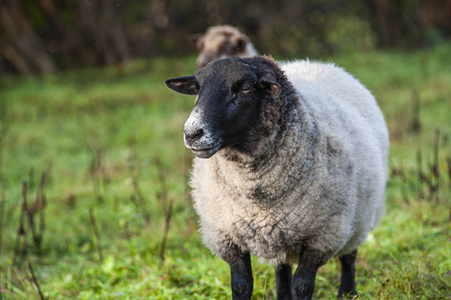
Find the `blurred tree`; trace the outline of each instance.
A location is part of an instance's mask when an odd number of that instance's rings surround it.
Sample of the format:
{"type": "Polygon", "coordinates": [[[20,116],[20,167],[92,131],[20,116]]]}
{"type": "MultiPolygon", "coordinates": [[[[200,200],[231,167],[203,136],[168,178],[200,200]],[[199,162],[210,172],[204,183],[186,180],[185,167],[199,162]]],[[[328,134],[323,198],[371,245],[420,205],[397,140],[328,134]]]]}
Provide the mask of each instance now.
{"type": "Polygon", "coordinates": [[[268,0],[201,0],[197,1],[175,0],[147,0],[137,1],[115,0],[37,0],[0,0],[0,72],[14,72],[23,74],[49,72],[59,69],[75,68],[92,65],[123,64],[136,57],[146,57],[156,55],[184,55],[197,53],[195,46],[189,42],[191,34],[202,33],[211,25],[228,24],[237,27],[249,36],[260,53],[270,54],[281,58],[308,57],[315,58],[343,51],[362,51],[375,47],[399,47],[410,48],[430,45],[450,37],[451,29],[451,0],[305,0],[301,1],[289,0],[272,1],[268,0]]]}
{"type": "Polygon", "coordinates": [[[414,43],[418,43],[418,39],[423,35],[421,23],[419,23],[418,14],[419,9],[418,0],[400,0],[396,1],[382,0],[367,0],[366,13],[371,27],[377,35],[377,44],[381,47],[389,47],[402,42],[411,41],[414,43]],[[416,1],[415,5],[411,4],[416,1]]]}
{"type": "Polygon", "coordinates": [[[79,0],[78,22],[84,43],[92,45],[95,52],[94,63],[99,65],[104,64],[111,65],[109,64],[126,63],[131,60],[131,55],[126,37],[123,30],[121,16],[117,13],[116,6],[116,2],[108,0],[79,0]]]}
{"type": "Polygon", "coordinates": [[[79,54],[79,44],[81,39],[78,32],[69,29],[63,20],[63,19],[58,8],[55,4],[53,0],[39,0],[39,4],[40,12],[37,7],[29,8],[30,12],[30,15],[41,14],[42,11],[44,28],[40,34],[44,42],[47,46],[47,49],[60,68],[72,68],[83,64],[79,54]]]}
{"type": "Polygon", "coordinates": [[[448,37],[451,33],[451,0],[421,0],[421,14],[422,22],[425,28],[426,34],[427,39],[428,37],[427,43],[432,43],[431,39],[437,38],[437,35],[446,34],[448,37]]]}
{"type": "Polygon", "coordinates": [[[18,0],[2,0],[0,3],[0,18],[2,26],[2,36],[1,40],[2,46],[2,56],[10,62],[19,73],[28,74],[35,72],[42,73],[50,73],[55,70],[53,62],[50,59],[43,44],[38,36],[32,30],[18,0]]]}
{"type": "Polygon", "coordinates": [[[421,45],[429,45],[431,42],[430,30],[434,30],[436,34],[442,35],[444,37],[449,37],[451,30],[451,0],[399,0],[395,1],[383,0],[368,0],[363,7],[364,9],[364,14],[368,19],[371,27],[377,35],[377,45],[380,47],[391,47],[396,46],[413,47],[421,45]]]}

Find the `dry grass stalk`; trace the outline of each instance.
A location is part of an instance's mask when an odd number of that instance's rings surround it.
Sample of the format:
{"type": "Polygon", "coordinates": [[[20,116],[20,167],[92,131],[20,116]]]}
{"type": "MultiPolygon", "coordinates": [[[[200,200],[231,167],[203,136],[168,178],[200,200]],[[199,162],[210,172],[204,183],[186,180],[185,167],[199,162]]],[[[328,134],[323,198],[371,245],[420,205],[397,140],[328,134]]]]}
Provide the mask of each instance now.
{"type": "Polygon", "coordinates": [[[133,150],[130,156],[128,164],[132,182],[133,193],[131,196],[131,200],[137,210],[141,212],[144,221],[149,227],[150,225],[151,219],[149,211],[147,209],[146,200],[139,187],[139,179],[138,172],[136,166],[136,156],[133,150]]]}
{"type": "Polygon", "coordinates": [[[2,188],[0,198],[0,254],[2,251],[2,247],[3,233],[4,219],[4,215],[5,201],[6,203],[5,196],[5,189],[3,185],[2,188]]]}
{"type": "Polygon", "coordinates": [[[30,262],[27,262],[27,265],[29,270],[32,277],[32,282],[36,289],[38,293],[41,300],[45,300],[45,299],[42,292],[39,284],[36,277],[31,264],[30,262]]]}
{"type": "Polygon", "coordinates": [[[93,209],[91,208],[89,208],[89,212],[91,224],[93,228],[96,241],[96,246],[98,253],[100,261],[101,262],[103,262],[103,253],[101,245],[101,241],[99,232],[94,214],[93,213],[93,209]]]}
{"type": "Polygon", "coordinates": [[[17,264],[19,257],[23,259],[27,256],[27,235],[26,222],[26,218],[28,214],[27,195],[27,186],[26,182],[23,182],[22,187],[22,206],[19,219],[19,226],[17,232],[14,252],[13,257],[13,264],[17,264]],[[22,240],[22,247],[21,244],[21,238],[22,240]]]}
{"type": "Polygon", "coordinates": [[[167,242],[168,234],[172,217],[172,213],[174,201],[172,198],[169,202],[166,214],[165,225],[163,233],[163,238],[160,250],[160,264],[164,263],[165,257],[165,253],[167,246],[167,242]]]}

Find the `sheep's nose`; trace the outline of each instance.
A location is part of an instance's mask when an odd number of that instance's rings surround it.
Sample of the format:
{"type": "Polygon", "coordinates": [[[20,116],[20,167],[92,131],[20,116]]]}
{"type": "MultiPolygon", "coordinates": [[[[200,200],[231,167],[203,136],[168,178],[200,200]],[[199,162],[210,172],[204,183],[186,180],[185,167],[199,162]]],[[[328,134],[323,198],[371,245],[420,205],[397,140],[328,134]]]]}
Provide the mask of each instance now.
{"type": "Polygon", "coordinates": [[[198,130],[190,131],[184,130],[185,138],[185,140],[189,143],[191,143],[201,138],[204,133],[204,130],[201,128],[196,129],[198,130]]]}

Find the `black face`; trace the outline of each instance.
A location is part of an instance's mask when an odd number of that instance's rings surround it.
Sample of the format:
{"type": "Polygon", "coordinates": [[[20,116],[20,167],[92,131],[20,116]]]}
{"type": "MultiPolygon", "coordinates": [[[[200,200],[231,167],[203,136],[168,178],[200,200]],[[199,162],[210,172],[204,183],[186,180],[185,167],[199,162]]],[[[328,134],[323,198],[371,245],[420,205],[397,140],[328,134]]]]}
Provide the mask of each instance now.
{"type": "Polygon", "coordinates": [[[219,150],[228,147],[239,147],[246,142],[248,133],[257,123],[260,115],[262,100],[269,96],[274,97],[279,95],[280,86],[275,81],[274,76],[267,72],[262,73],[257,66],[247,63],[248,59],[240,59],[234,58],[220,60],[209,64],[192,76],[168,79],[166,85],[177,92],[194,95],[198,95],[196,103],[185,125],[184,131],[185,137],[185,145],[197,156],[203,158],[209,158],[219,150]]]}

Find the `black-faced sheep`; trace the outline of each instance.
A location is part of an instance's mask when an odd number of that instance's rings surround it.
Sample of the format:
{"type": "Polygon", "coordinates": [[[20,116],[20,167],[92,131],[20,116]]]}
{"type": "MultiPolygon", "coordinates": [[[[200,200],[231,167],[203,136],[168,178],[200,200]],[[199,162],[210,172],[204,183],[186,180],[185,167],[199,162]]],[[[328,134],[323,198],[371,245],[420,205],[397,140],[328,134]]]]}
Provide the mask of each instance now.
{"type": "Polygon", "coordinates": [[[254,47],[249,38],[238,30],[237,28],[227,25],[222,25],[220,26],[214,26],[209,28],[205,34],[197,38],[196,45],[199,51],[199,57],[198,55],[196,70],[202,68],[210,62],[223,58],[235,56],[240,57],[251,57],[257,55],[257,52],[254,47]]]}
{"type": "Polygon", "coordinates": [[[253,289],[250,253],[275,266],[278,299],[312,299],[317,269],[335,255],[340,257],[342,272],[339,297],[357,294],[355,280],[355,261],[358,247],[377,223],[384,210],[384,193],[387,176],[388,134],[384,118],[373,96],[358,80],[333,64],[304,61],[297,61],[279,66],[271,58],[258,56],[253,58],[229,58],[212,62],[192,76],[166,79],[167,87],[181,93],[199,96],[184,128],[185,145],[195,154],[191,185],[195,208],[200,217],[200,229],[207,246],[230,265],[232,294],[234,299],[250,299],[253,289]],[[292,263],[299,263],[293,276],[292,263]]]}

